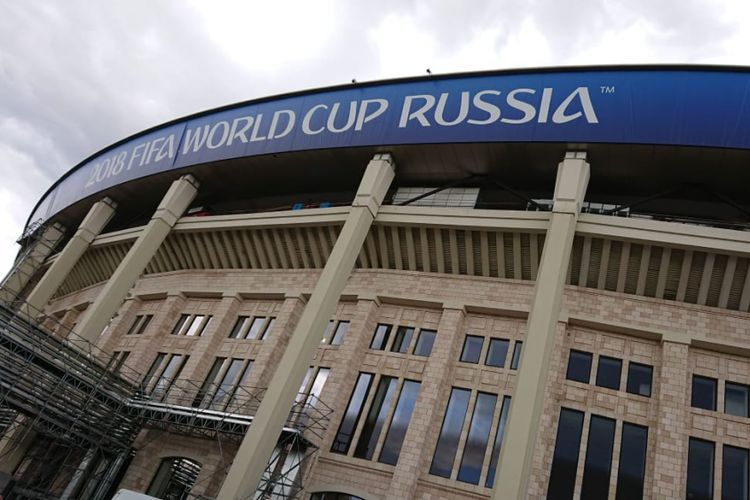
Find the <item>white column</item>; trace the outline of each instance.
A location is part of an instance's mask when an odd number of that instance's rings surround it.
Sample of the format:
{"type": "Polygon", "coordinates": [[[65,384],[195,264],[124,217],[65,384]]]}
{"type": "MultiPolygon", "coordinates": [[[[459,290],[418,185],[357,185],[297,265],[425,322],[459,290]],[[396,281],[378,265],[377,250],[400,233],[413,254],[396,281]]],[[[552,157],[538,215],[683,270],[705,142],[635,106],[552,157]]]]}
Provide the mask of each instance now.
{"type": "Polygon", "coordinates": [[[281,432],[308,367],[322,338],[327,322],[334,313],[341,293],[349,277],[366,236],[394,177],[394,164],[389,154],[375,155],[368,165],[347,218],[313,292],[301,316],[267,390],[253,422],[244,438],[218,496],[217,500],[235,500],[249,498],[255,492],[281,432]]]}
{"type": "Polygon", "coordinates": [[[512,401],[492,497],[495,500],[518,500],[526,498],[540,419],[542,411],[550,357],[558,323],[566,274],[570,259],[577,220],[589,180],[589,165],[586,161],[585,153],[573,153],[569,152],[558,168],[554,197],[554,202],[527,323],[527,334],[512,401]]]}
{"type": "Polygon", "coordinates": [[[115,213],[116,203],[109,198],[104,198],[93,205],[73,236],[26,299],[27,304],[32,312],[41,311],[51,298],[96,237],[98,236],[115,213]]]}
{"type": "Polygon", "coordinates": [[[155,254],[177,221],[188,207],[197,194],[198,183],[192,175],[186,175],[173,182],[154,214],[93,303],[86,311],[83,318],[75,330],[78,335],[89,342],[96,342],[102,331],[123,302],[128,292],[155,254]]]}

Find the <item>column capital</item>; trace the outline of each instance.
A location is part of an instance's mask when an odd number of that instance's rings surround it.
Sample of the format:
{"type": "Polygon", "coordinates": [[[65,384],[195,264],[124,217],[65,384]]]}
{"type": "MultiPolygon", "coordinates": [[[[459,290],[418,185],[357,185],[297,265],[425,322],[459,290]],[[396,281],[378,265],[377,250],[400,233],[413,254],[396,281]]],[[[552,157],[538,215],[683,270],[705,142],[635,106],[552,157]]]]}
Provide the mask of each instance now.
{"type": "Polygon", "coordinates": [[[590,165],[586,160],[586,156],[585,152],[567,152],[563,161],[559,163],[555,186],[553,212],[558,213],[567,213],[577,215],[580,211],[585,195],[588,184],[590,172],[590,165]]]}
{"type": "Polygon", "coordinates": [[[93,204],[84,218],[73,237],[82,239],[89,246],[93,241],[101,232],[114,215],[117,204],[110,197],[106,197],[101,200],[93,204]]]}
{"type": "Polygon", "coordinates": [[[395,163],[391,155],[387,153],[385,154],[378,154],[374,156],[367,166],[354,199],[352,203],[352,207],[366,207],[371,213],[374,219],[395,175],[395,163]]]}
{"type": "Polygon", "coordinates": [[[451,310],[459,312],[464,315],[467,313],[466,308],[466,304],[462,302],[454,301],[447,301],[443,303],[442,310],[451,310]]]}
{"type": "Polygon", "coordinates": [[[174,226],[196,196],[200,184],[192,175],[187,174],[174,181],[170,186],[152,217],[152,220],[160,220],[170,227],[174,226]]]}

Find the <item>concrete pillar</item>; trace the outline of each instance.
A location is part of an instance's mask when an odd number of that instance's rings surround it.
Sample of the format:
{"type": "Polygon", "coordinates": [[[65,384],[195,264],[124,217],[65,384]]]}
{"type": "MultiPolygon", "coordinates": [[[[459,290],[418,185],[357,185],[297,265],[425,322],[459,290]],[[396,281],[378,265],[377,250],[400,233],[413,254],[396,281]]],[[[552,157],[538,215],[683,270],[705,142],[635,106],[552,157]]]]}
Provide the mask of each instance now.
{"type": "Polygon", "coordinates": [[[76,330],[77,335],[94,344],[105,327],[123,302],[128,292],[155,254],[177,221],[188,207],[197,194],[198,182],[190,175],[186,175],[173,182],[154,214],[126,255],[105,285],[94,302],[86,311],[76,330]]]}
{"type": "Polygon", "coordinates": [[[685,472],[687,468],[687,449],[689,436],[687,431],[690,427],[689,399],[690,387],[688,368],[689,356],[689,345],[677,339],[665,340],[662,344],[662,361],[658,381],[658,394],[655,399],[658,403],[658,407],[655,442],[654,469],[652,498],[685,498],[685,472]]]}
{"type": "Polygon", "coordinates": [[[0,285],[0,302],[13,302],[21,295],[36,271],[38,270],[62,238],[65,230],[62,225],[56,223],[42,230],[42,234],[32,242],[24,252],[18,256],[13,266],[0,285]]]}
{"type": "Polygon", "coordinates": [[[528,485],[539,424],[542,412],[550,358],[560,312],[564,283],[570,259],[578,214],[584,198],[589,178],[589,165],[585,159],[585,153],[569,153],[559,165],[555,187],[554,202],[527,323],[527,335],[520,364],[492,496],[496,500],[518,500],[527,497],[528,485]]]}
{"type": "Polygon", "coordinates": [[[96,237],[98,236],[115,213],[116,204],[110,198],[104,198],[93,205],[73,236],[26,299],[31,311],[41,311],[51,298],[96,237]]]}
{"type": "Polygon", "coordinates": [[[312,294],[303,312],[273,377],[253,422],[245,436],[217,498],[221,500],[234,500],[248,498],[257,488],[314,353],[322,338],[327,322],[334,313],[341,293],[349,277],[366,236],[395,175],[393,162],[389,154],[378,154],[369,162],[346,220],[312,294]]]}

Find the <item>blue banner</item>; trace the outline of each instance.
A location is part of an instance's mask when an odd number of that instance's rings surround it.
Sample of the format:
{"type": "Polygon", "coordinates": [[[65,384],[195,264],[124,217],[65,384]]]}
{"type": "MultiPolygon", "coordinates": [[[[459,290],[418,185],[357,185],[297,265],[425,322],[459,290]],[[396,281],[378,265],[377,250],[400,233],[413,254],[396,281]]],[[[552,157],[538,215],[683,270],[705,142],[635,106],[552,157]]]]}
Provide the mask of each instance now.
{"type": "Polygon", "coordinates": [[[105,150],[75,167],[42,198],[30,220],[46,219],[75,202],[120,183],[169,170],[214,161],[283,152],[356,146],[488,142],[543,142],[616,143],[695,146],[750,149],[750,72],[703,69],[670,69],[616,70],[584,70],[487,74],[429,78],[417,81],[397,81],[320,91],[248,103],[220,111],[210,112],[156,129],[105,150]]]}

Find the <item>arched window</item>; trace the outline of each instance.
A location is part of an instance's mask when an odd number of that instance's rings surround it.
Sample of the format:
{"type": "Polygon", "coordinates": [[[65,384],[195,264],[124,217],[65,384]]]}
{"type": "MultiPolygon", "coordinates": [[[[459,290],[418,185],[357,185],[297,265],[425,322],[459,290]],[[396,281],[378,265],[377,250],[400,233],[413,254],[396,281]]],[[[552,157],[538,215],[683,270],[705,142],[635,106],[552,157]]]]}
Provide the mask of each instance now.
{"type": "Polygon", "coordinates": [[[344,493],[336,492],[317,492],[312,494],[311,500],[365,500],[362,498],[357,496],[344,493]]]}
{"type": "Polygon", "coordinates": [[[162,461],[146,493],[152,496],[165,500],[181,500],[186,499],[195,483],[201,468],[201,464],[194,460],[183,457],[165,457],[162,461]]]}

